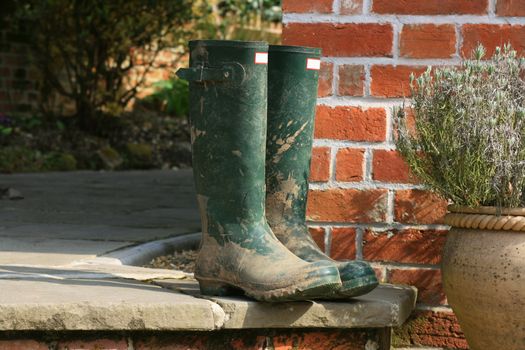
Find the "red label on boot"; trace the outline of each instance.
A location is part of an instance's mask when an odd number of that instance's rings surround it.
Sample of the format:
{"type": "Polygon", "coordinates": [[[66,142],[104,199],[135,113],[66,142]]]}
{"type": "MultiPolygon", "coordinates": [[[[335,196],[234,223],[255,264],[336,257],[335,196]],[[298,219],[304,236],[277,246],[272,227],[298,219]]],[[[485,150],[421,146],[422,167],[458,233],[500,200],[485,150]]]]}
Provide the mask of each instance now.
{"type": "Polygon", "coordinates": [[[306,69],[309,70],[320,70],[320,67],[321,63],[320,59],[308,58],[307,57],[306,65],[306,69]]]}
{"type": "Polygon", "coordinates": [[[255,64],[268,64],[268,53],[266,52],[256,52],[255,55],[255,64]]]}

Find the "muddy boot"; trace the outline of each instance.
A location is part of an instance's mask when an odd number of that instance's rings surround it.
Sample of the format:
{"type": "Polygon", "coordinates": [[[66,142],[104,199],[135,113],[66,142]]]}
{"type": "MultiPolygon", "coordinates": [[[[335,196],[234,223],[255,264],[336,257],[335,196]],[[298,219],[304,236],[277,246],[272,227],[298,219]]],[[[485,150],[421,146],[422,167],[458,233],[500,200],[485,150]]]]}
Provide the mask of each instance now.
{"type": "Polygon", "coordinates": [[[368,263],[360,261],[340,262],[331,259],[320,250],[309,233],[305,220],[308,185],[313,137],[313,132],[320,62],[320,50],[312,48],[271,45],[269,51],[268,84],[268,121],[266,171],[267,196],[266,201],[267,220],[278,239],[294,254],[306,261],[313,262],[328,261],[336,264],[339,270],[343,286],[336,294],[328,297],[351,297],[367,293],[376,287],[378,283],[375,273],[368,263]]]}
{"type": "Polygon", "coordinates": [[[302,300],[316,297],[340,288],[341,284],[337,267],[327,260],[310,263],[300,259],[287,250],[276,238],[267,223],[265,216],[265,156],[267,89],[267,44],[261,42],[207,41],[190,41],[190,68],[179,70],[179,76],[190,81],[190,117],[193,170],[202,223],[203,238],[196,265],[195,277],[199,282],[202,295],[225,295],[236,294],[241,290],[247,295],[259,300],[268,301],[302,300]]]}

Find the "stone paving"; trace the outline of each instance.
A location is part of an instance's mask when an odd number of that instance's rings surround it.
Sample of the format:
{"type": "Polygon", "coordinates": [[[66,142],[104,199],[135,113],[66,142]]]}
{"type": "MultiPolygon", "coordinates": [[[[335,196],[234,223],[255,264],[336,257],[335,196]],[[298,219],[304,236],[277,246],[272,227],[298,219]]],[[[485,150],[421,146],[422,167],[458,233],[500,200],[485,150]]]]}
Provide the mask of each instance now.
{"type": "Polygon", "coordinates": [[[14,188],[25,197],[21,200],[0,200],[0,264],[22,264],[62,265],[79,259],[92,257],[134,244],[175,236],[181,234],[200,231],[200,224],[194,192],[191,171],[187,170],[173,171],[89,172],[0,175],[0,188],[14,188]]]}
{"type": "Polygon", "coordinates": [[[180,271],[144,268],[130,265],[150,258],[163,249],[186,242],[198,242],[200,226],[194,191],[191,170],[172,171],[90,172],[0,175],[0,188],[11,188],[10,193],[21,194],[23,199],[0,199],[0,330],[203,330],[251,328],[324,327],[352,328],[357,327],[389,327],[402,324],[415,306],[416,291],[410,287],[382,286],[366,296],[343,302],[260,303],[244,298],[212,298],[199,295],[198,286],[192,275],[180,271]]]}

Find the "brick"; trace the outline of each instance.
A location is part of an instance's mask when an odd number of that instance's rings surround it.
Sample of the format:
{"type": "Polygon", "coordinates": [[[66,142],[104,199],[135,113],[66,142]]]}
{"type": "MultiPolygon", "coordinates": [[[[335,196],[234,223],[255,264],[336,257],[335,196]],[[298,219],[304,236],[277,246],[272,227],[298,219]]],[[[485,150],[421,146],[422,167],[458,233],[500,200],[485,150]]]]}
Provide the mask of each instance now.
{"type": "Polygon", "coordinates": [[[338,67],[339,76],[338,95],[349,96],[364,96],[364,87],[365,75],[364,66],[360,65],[342,65],[338,67]]]}
{"type": "Polygon", "coordinates": [[[419,224],[431,224],[442,223],[444,217],[446,213],[447,205],[447,201],[432,192],[421,190],[400,190],[395,192],[395,204],[394,211],[395,221],[402,223],[419,224]]]}
{"type": "Polygon", "coordinates": [[[429,24],[416,24],[412,25],[404,25],[400,38],[400,54],[402,57],[415,58],[449,58],[455,55],[456,51],[456,35],[454,25],[450,24],[439,25],[429,24]]]}
{"type": "Polygon", "coordinates": [[[342,148],[344,149],[339,149],[336,155],[336,180],[339,181],[352,182],[361,181],[363,177],[364,149],[346,148],[342,148]]]}
{"type": "Polygon", "coordinates": [[[433,348],[462,349],[468,350],[469,348],[457,319],[455,315],[451,312],[418,311],[413,313],[404,325],[394,329],[393,338],[393,342],[396,347],[410,347],[418,345],[421,346],[429,346],[433,348]]]}
{"type": "Polygon", "coordinates": [[[363,255],[364,259],[372,261],[378,261],[419,264],[439,264],[441,259],[441,253],[445,243],[447,231],[437,230],[427,230],[405,229],[403,230],[393,230],[385,232],[377,232],[370,230],[366,230],[363,237],[363,255]]]}
{"type": "Polygon", "coordinates": [[[421,75],[426,69],[425,67],[417,66],[409,66],[378,65],[371,67],[371,95],[379,97],[408,97],[411,95],[410,82],[410,76],[412,72],[417,76],[421,75]]]}
{"type": "MultiPolygon", "coordinates": [[[[163,335],[161,333],[157,336],[146,336],[142,339],[134,340],[134,349],[139,350],[205,350],[209,348],[207,343],[215,340],[207,334],[196,335],[180,333],[174,333],[163,335]]],[[[223,337],[217,337],[219,341],[224,341],[223,337]]],[[[258,349],[256,346],[253,350],[258,349]]]]}
{"type": "Polygon", "coordinates": [[[360,23],[334,24],[330,23],[291,23],[285,25],[283,29],[283,42],[287,45],[296,45],[321,47],[325,56],[391,57],[393,44],[393,29],[391,24],[360,23]]]}
{"type": "Polygon", "coordinates": [[[443,305],[447,303],[446,297],[442,287],[441,270],[421,269],[406,269],[388,268],[388,283],[411,285],[417,287],[418,291],[418,302],[430,305],[443,305]]]}
{"type": "Polygon", "coordinates": [[[339,222],[360,222],[364,223],[381,222],[385,221],[386,217],[387,203],[387,191],[380,189],[369,190],[347,189],[331,189],[327,190],[313,190],[309,192],[307,207],[307,218],[312,221],[328,222],[332,221],[339,222]]]}
{"type": "Polygon", "coordinates": [[[324,252],[325,250],[325,229],[321,227],[309,227],[309,232],[319,248],[324,252]]]}
{"type": "Polygon", "coordinates": [[[330,174],[330,147],[314,147],[312,150],[312,158],[310,168],[310,181],[315,182],[325,182],[329,180],[330,174]]]}
{"type": "Polygon", "coordinates": [[[331,257],[336,260],[356,260],[356,228],[333,228],[332,231],[330,253],[331,257]]]}
{"type": "Polygon", "coordinates": [[[49,348],[45,343],[27,339],[17,339],[15,340],[0,340],[0,350],[48,350],[49,348]]]}
{"type": "Polygon", "coordinates": [[[299,1],[295,0],[282,0],[282,8],[283,12],[288,13],[332,13],[332,8],[333,0],[303,0],[299,1]]]}
{"type": "Polygon", "coordinates": [[[462,57],[471,57],[473,51],[480,42],[487,49],[487,57],[491,56],[497,46],[501,47],[509,42],[517,51],[524,55],[525,51],[525,26],[515,25],[501,25],[479,24],[464,24],[462,28],[463,43],[461,49],[462,57]]]}
{"type": "Polygon", "coordinates": [[[340,7],[340,13],[344,15],[362,14],[363,10],[363,0],[341,0],[340,7]]]}
{"type": "Polygon", "coordinates": [[[335,350],[363,350],[369,341],[366,332],[348,332],[347,330],[319,331],[313,330],[311,331],[306,331],[294,332],[294,334],[272,337],[272,346],[264,347],[264,349],[283,350],[314,350],[318,349],[335,350]]]}
{"type": "Polygon", "coordinates": [[[383,14],[402,14],[425,15],[440,15],[463,14],[486,14],[488,9],[488,0],[402,0],[374,0],[372,10],[373,12],[383,14]]]}
{"type": "Polygon", "coordinates": [[[408,165],[402,157],[397,151],[380,150],[376,150],[373,152],[372,171],[372,176],[373,180],[392,183],[417,183],[418,181],[412,173],[408,165]]]}
{"type": "Polygon", "coordinates": [[[317,113],[315,123],[315,137],[322,139],[331,139],[357,141],[379,142],[385,140],[386,136],[386,111],[382,108],[372,108],[364,109],[360,107],[339,106],[333,108],[328,106],[320,105],[317,109],[317,113]]]}
{"type": "Polygon", "coordinates": [[[318,97],[324,97],[332,95],[333,68],[333,64],[328,62],[321,62],[321,68],[319,72],[319,78],[318,97]]]}
{"type": "Polygon", "coordinates": [[[57,350],[71,350],[75,349],[98,350],[128,350],[127,340],[124,340],[96,339],[98,340],[91,340],[87,341],[81,340],[67,341],[59,342],[57,350]]]}
{"type": "MultiPolygon", "coordinates": [[[[411,108],[406,108],[404,109],[405,115],[406,125],[408,132],[410,135],[415,136],[417,131],[415,114],[413,109],[411,108]]],[[[398,129],[399,131],[399,126],[396,118],[394,118],[394,126],[393,135],[395,140],[398,140],[399,136],[398,129]]]]}
{"type": "Polygon", "coordinates": [[[499,16],[525,16],[525,2],[522,0],[497,0],[496,14],[499,16]]]}
{"type": "MultiPolygon", "coordinates": [[[[230,340],[229,345],[231,346],[231,350],[262,350],[266,347],[267,341],[267,337],[263,336],[257,336],[253,337],[243,337],[249,339],[243,339],[240,337],[230,340]]],[[[222,346],[225,347],[227,346],[222,346]]]]}

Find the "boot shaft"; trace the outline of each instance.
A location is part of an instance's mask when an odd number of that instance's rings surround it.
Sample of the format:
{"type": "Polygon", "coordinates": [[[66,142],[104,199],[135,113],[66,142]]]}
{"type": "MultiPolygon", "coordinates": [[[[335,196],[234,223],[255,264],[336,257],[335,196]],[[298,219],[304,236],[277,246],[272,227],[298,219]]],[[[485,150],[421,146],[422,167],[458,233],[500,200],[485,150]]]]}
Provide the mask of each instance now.
{"type": "Polygon", "coordinates": [[[207,212],[207,219],[223,223],[232,223],[260,221],[264,219],[264,156],[266,132],[267,66],[267,44],[262,42],[251,42],[199,40],[190,42],[190,68],[182,70],[181,77],[190,81],[190,121],[192,144],[192,154],[194,178],[202,212],[207,212]]]}
{"type": "Polygon", "coordinates": [[[320,49],[314,48],[287,46],[270,46],[269,51],[268,84],[268,117],[266,153],[267,217],[270,224],[285,221],[297,221],[304,222],[305,215],[313,136],[314,122],[320,63],[320,49]]]}

